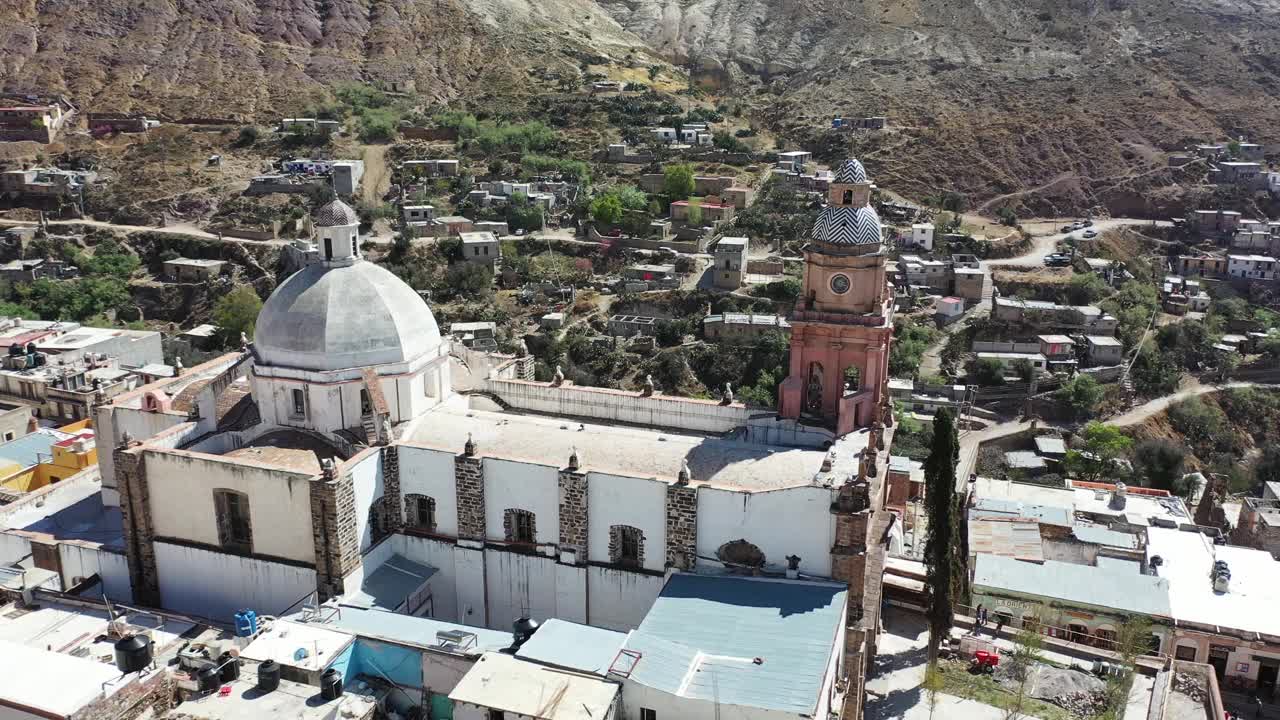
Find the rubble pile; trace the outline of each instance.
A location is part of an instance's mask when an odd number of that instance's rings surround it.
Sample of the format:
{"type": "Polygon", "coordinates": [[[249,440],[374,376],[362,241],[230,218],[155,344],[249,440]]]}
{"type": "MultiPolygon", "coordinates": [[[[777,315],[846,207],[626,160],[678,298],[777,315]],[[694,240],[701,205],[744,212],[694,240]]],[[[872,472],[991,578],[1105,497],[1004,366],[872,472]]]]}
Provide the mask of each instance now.
{"type": "Polygon", "coordinates": [[[1050,702],[1063,708],[1078,717],[1093,717],[1102,713],[1106,708],[1106,699],[1104,693],[1096,692],[1076,692],[1056,695],[1050,698],[1050,702]]]}
{"type": "Polygon", "coordinates": [[[1205,681],[1202,677],[1197,676],[1186,673],[1176,673],[1173,682],[1173,689],[1177,692],[1187,696],[1194,701],[1202,704],[1208,696],[1208,692],[1205,681]]]}

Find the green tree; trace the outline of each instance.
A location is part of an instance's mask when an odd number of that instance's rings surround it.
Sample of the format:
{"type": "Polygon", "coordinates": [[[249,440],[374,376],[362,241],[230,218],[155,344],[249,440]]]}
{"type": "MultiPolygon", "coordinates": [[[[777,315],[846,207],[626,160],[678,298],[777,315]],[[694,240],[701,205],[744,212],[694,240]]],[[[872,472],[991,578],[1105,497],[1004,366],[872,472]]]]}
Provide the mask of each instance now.
{"type": "Polygon", "coordinates": [[[1091,305],[1108,295],[1111,289],[1100,276],[1092,272],[1087,272],[1073,275],[1070,280],[1066,291],[1066,299],[1069,304],[1076,305],[1091,305]]]}
{"type": "Polygon", "coordinates": [[[1253,475],[1257,486],[1264,487],[1265,483],[1280,482],[1280,447],[1273,445],[1268,445],[1253,466],[1253,475]]]}
{"type": "Polygon", "coordinates": [[[694,171],[692,165],[685,163],[670,164],[664,168],[664,194],[672,201],[687,200],[693,193],[695,188],[694,171]]]}
{"type": "Polygon", "coordinates": [[[1019,720],[1024,717],[1023,709],[1036,665],[1043,660],[1041,651],[1044,643],[1044,635],[1038,630],[1044,611],[1038,605],[1024,610],[1020,627],[1014,635],[1013,652],[1008,655],[1008,673],[1016,684],[1013,694],[1013,700],[1006,709],[1005,720],[1019,720]]]}
{"type": "Polygon", "coordinates": [[[660,66],[655,64],[656,65],[650,65],[647,69],[648,78],[651,82],[655,81],[660,71],[660,66]]]}
{"type": "Polygon", "coordinates": [[[683,324],[677,321],[664,320],[658,323],[655,329],[655,339],[660,346],[667,347],[673,347],[681,344],[684,334],[684,328],[683,324]]]}
{"type": "Polygon", "coordinates": [[[1141,442],[1134,447],[1133,456],[1135,471],[1144,479],[1147,486],[1167,490],[1176,495],[1186,495],[1190,488],[1184,480],[1184,467],[1186,452],[1184,448],[1166,440],[1152,439],[1141,442]]]}
{"type": "Polygon", "coordinates": [[[1065,467],[1069,473],[1085,481],[1096,481],[1113,468],[1115,460],[1125,455],[1132,446],[1133,441],[1116,427],[1092,420],[1086,425],[1081,434],[1083,441],[1083,450],[1069,450],[1064,461],[1065,467]]]}
{"type": "Polygon", "coordinates": [[[1005,384],[1005,371],[1003,363],[999,360],[994,358],[982,358],[974,361],[971,368],[971,374],[976,384],[984,386],[997,386],[1005,384]]]}
{"type": "Polygon", "coordinates": [[[1033,362],[1025,358],[1014,361],[1011,365],[1011,368],[1017,377],[1024,383],[1030,383],[1035,377],[1038,372],[1033,362]]]}
{"type": "Polygon", "coordinates": [[[648,197],[643,191],[636,187],[628,185],[616,187],[613,191],[618,197],[623,208],[627,210],[642,211],[647,209],[649,202],[648,197]]]}
{"type": "Polygon", "coordinates": [[[235,288],[218,300],[213,310],[212,316],[215,324],[219,326],[225,340],[229,344],[238,343],[241,332],[248,338],[253,336],[257,318],[262,306],[262,301],[251,286],[242,285],[235,288]]]}
{"type": "Polygon", "coordinates": [[[703,211],[699,202],[695,200],[690,200],[688,208],[687,222],[691,225],[698,226],[703,222],[703,211]]]}
{"type": "Polygon", "coordinates": [[[590,214],[597,223],[609,225],[616,224],[622,218],[623,210],[622,202],[616,194],[606,193],[593,200],[590,207],[590,214]]]}
{"type": "Polygon", "coordinates": [[[1094,411],[1103,398],[1104,392],[1101,386],[1092,376],[1081,373],[1075,376],[1061,386],[1054,394],[1055,399],[1067,406],[1078,417],[1082,417],[1094,411]]]}
{"type": "Polygon", "coordinates": [[[444,285],[441,289],[442,294],[449,297],[480,298],[492,296],[492,274],[489,268],[480,263],[470,262],[460,262],[450,266],[445,274],[444,285]]]}
{"type": "Polygon", "coordinates": [[[927,616],[929,627],[928,657],[930,663],[936,662],[941,642],[948,636],[953,622],[954,591],[956,562],[954,545],[956,516],[955,489],[958,454],[958,441],[952,413],[949,408],[940,408],[936,413],[933,424],[933,444],[928,458],[925,463],[925,500],[928,528],[924,554],[928,589],[927,616]]]}

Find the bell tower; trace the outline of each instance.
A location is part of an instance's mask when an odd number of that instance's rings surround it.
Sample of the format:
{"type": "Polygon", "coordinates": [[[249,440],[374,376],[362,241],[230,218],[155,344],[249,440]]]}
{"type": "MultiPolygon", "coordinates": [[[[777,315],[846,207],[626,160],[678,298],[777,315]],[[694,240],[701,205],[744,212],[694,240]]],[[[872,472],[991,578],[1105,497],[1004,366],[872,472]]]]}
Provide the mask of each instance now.
{"type": "Polygon", "coordinates": [[[795,419],[805,418],[829,426],[840,436],[883,418],[887,404],[888,355],[892,336],[893,293],[886,274],[886,262],[880,221],[870,201],[871,184],[861,163],[851,158],[840,166],[830,186],[827,202],[811,232],[811,241],[804,249],[805,264],[801,296],[791,318],[792,330],[789,375],[780,387],[780,416],[795,419]]]}

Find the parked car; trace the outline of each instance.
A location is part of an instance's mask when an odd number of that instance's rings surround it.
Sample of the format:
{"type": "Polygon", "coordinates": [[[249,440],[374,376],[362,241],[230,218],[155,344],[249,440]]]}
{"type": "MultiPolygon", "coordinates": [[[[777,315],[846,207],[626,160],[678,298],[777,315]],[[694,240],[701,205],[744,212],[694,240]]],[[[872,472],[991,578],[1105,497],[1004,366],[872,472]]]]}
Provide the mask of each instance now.
{"type": "Polygon", "coordinates": [[[1073,225],[1070,224],[1062,226],[1061,231],[1063,233],[1069,233],[1077,229],[1073,225]]]}
{"type": "Polygon", "coordinates": [[[1090,228],[1085,230],[1082,234],[1082,238],[1090,239],[1098,236],[1098,232],[1095,230],[1090,228]]]}
{"type": "Polygon", "coordinates": [[[1088,227],[1092,227],[1093,223],[1091,219],[1086,219],[1084,220],[1083,221],[1083,226],[1088,227]]]}
{"type": "Polygon", "coordinates": [[[1046,256],[1043,261],[1043,264],[1047,267],[1065,267],[1070,265],[1072,260],[1067,256],[1059,253],[1055,253],[1046,256]]]}

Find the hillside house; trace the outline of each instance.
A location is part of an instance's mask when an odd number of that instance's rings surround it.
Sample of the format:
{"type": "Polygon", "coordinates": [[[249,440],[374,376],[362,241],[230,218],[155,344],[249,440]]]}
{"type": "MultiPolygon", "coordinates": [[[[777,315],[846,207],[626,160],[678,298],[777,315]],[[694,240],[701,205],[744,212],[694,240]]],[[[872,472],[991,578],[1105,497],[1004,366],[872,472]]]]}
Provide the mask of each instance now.
{"type": "Polygon", "coordinates": [[[608,331],[611,336],[630,337],[638,335],[651,336],[656,332],[658,322],[657,318],[645,316],[621,315],[612,315],[608,321],[608,331]]]}
{"type": "Polygon", "coordinates": [[[731,290],[740,288],[745,283],[745,278],[749,240],[744,237],[723,237],[714,248],[713,284],[717,287],[731,290]]]}
{"type": "Polygon", "coordinates": [[[712,225],[731,220],[735,214],[735,209],[733,205],[723,203],[716,199],[705,198],[701,200],[687,200],[673,202],[670,207],[671,219],[675,221],[689,222],[691,207],[696,206],[701,209],[701,224],[712,225]]]}
{"type": "Polygon", "coordinates": [[[791,326],[786,318],[776,315],[736,313],[726,313],[706,316],[703,321],[703,335],[707,340],[728,342],[751,341],[763,334],[778,332],[786,336],[790,334],[791,326]]]}
{"type": "Polygon", "coordinates": [[[1123,344],[1117,338],[1107,335],[1089,335],[1085,337],[1086,343],[1086,358],[1090,366],[1099,367],[1107,367],[1121,364],[1123,357],[1123,344]]]}
{"type": "Polygon", "coordinates": [[[1194,256],[1180,255],[1177,261],[1178,274],[1183,277],[1202,277],[1221,278],[1227,275],[1228,262],[1226,257],[1215,255],[1198,255],[1194,256]]]}
{"type": "Polygon", "coordinates": [[[406,160],[398,166],[401,182],[409,182],[426,178],[454,177],[459,174],[460,162],[456,159],[424,159],[420,160],[406,160]]]}
{"type": "Polygon", "coordinates": [[[1263,169],[1262,164],[1255,162],[1243,162],[1231,161],[1229,162],[1219,162],[1216,166],[1216,175],[1211,171],[1210,176],[1220,183],[1228,183],[1240,185],[1249,185],[1260,180],[1263,169]]]}
{"type": "Polygon", "coordinates": [[[916,247],[928,251],[932,251],[934,244],[934,238],[935,226],[931,223],[916,223],[911,226],[911,233],[909,237],[909,246],[916,247]]]}
{"type": "Polygon", "coordinates": [[[87,122],[90,133],[108,133],[112,132],[127,133],[145,133],[148,129],[160,126],[160,121],[147,118],[145,115],[139,114],[107,113],[89,113],[87,122]]]}
{"type": "Polygon", "coordinates": [[[46,167],[15,170],[0,173],[0,195],[15,199],[80,200],[85,187],[95,182],[98,174],[92,171],[70,170],[46,167]]]}
{"type": "Polygon", "coordinates": [[[491,232],[462,232],[460,234],[464,259],[468,262],[481,263],[493,268],[500,262],[501,249],[499,239],[491,232]]]}
{"type": "Polygon", "coordinates": [[[183,258],[164,261],[163,266],[164,275],[172,281],[184,283],[196,283],[205,282],[221,275],[227,264],[225,261],[205,259],[183,258]]]}
{"type": "Polygon", "coordinates": [[[435,219],[435,209],[434,205],[424,204],[422,205],[408,205],[402,206],[402,217],[404,222],[411,225],[414,223],[429,223],[435,219]]]}
{"type": "Polygon", "coordinates": [[[76,108],[65,98],[34,95],[4,94],[0,96],[0,142],[32,141],[45,144],[53,142],[70,117],[76,112],[76,108]]]}
{"type": "Polygon", "coordinates": [[[993,300],[992,318],[1008,322],[1023,323],[1042,329],[1075,330],[1099,334],[1114,333],[1118,325],[1117,319],[1094,306],[1068,306],[1044,301],[1026,300],[1015,298],[998,297],[993,300]]]}
{"type": "Polygon", "coordinates": [[[789,151],[778,153],[777,167],[783,170],[797,172],[801,171],[812,161],[812,153],[803,151],[789,151]]]}
{"type": "Polygon", "coordinates": [[[1228,272],[1231,277],[1252,280],[1275,280],[1277,260],[1273,257],[1262,255],[1234,255],[1228,255],[1228,272]]]}
{"type": "Polygon", "coordinates": [[[1220,210],[1197,210],[1192,213],[1192,219],[1196,232],[1203,236],[1216,235],[1228,235],[1233,233],[1237,230],[1242,216],[1239,211],[1220,210]]]}
{"type": "Polygon", "coordinates": [[[923,258],[917,255],[903,255],[899,258],[898,265],[899,271],[908,286],[923,287],[946,292],[949,288],[951,281],[950,266],[948,262],[940,260],[923,258]]]}

